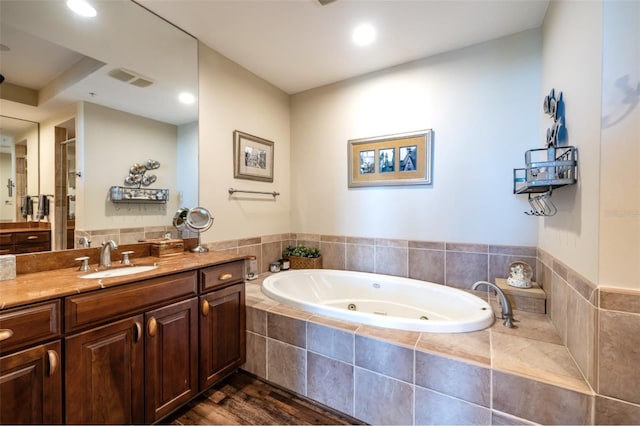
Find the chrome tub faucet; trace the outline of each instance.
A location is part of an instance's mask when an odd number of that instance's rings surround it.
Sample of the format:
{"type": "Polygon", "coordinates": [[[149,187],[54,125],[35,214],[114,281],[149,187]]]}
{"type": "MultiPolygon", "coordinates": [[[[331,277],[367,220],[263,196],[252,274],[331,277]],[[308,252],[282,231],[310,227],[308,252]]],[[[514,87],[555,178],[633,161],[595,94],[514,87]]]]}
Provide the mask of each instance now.
{"type": "Polygon", "coordinates": [[[509,328],[513,328],[516,326],[513,324],[514,320],[511,305],[503,290],[498,286],[490,282],[486,281],[478,281],[472,285],[471,289],[476,291],[479,286],[484,285],[495,290],[500,298],[502,307],[502,317],[504,326],[509,328]]]}
{"type": "Polygon", "coordinates": [[[100,254],[100,267],[111,267],[111,251],[119,249],[117,243],[113,240],[109,240],[102,243],[100,254]]]}

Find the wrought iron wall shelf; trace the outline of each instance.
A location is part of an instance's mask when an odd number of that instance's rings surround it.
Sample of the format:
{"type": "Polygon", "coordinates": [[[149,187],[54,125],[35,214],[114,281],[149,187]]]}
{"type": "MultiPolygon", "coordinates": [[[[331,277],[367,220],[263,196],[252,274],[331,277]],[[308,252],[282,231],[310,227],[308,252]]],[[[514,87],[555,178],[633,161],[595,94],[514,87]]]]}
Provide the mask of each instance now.
{"type": "Polygon", "coordinates": [[[528,150],[525,154],[525,161],[526,167],[514,169],[513,174],[513,194],[544,193],[563,186],[574,184],[577,182],[577,148],[570,146],[566,147],[553,147],[528,150]]]}
{"type": "Polygon", "coordinates": [[[169,199],[169,189],[134,188],[118,186],[112,186],[110,189],[110,198],[113,203],[152,203],[161,204],[166,203],[169,199]]]}

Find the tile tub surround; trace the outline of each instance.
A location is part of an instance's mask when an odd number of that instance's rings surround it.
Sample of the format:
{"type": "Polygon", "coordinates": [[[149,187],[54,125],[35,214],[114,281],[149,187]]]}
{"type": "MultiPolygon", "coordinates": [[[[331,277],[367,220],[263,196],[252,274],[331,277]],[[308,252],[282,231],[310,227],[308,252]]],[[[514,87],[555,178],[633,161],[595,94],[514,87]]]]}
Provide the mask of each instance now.
{"type": "MultiPolygon", "coordinates": [[[[550,318],[557,330],[559,335],[586,379],[599,396],[596,404],[596,408],[626,419],[620,423],[640,424],[640,356],[640,292],[628,289],[597,287],[544,251],[539,249],[537,266],[539,281],[547,295],[550,318]]],[[[599,424],[604,422],[600,414],[597,410],[596,414],[599,424]]]]}
{"type": "Polygon", "coordinates": [[[493,280],[497,277],[506,277],[509,264],[517,260],[528,262],[534,270],[534,282],[536,278],[536,248],[532,247],[446,242],[416,241],[295,233],[284,233],[244,239],[214,242],[206,244],[209,249],[256,256],[258,263],[258,269],[260,273],[268,272],[270,263],[281,258],[283,249],[290,245],[305,245],[319,248],[322,252],[324,268],[331,269],[378,273],[411,278],[462,288],[468,288],[478,280],[493,280]]]}
{"type": "Polygon", "coordinates": [[[594,393],[579,371],[548,318],[544,315],[517,311],[516,318],[520,320],[519,329],[507,329],[498,321],[489,329],[473,333],[445,334],[410,332],[371,327],[317,316],[279,304],[262,295],[260,283],[266,274],[247,284],[247,362],[242,368],[264,379],[372,424],[476,424],[503,423],[589,424],[593,422],[594,393]]]}
{"type": "Polygon", "coordinates": [[[531,247],[428,241],[413,241],[329,235],[285,233],[209,244],[209,248],[256,256],[259,262],[259,271],[266,272],[270,262],[279,258],[283,248],[290,244],[304,244],[321,248],[323,255],[325,268],[384,273],[423,280],[467,289],[474,282],[480,280],[494,281],[496,277],[505,277],[508,266],[512,261],[523,260],[530,264],[534,270],[533,278],[545,291],[547,299],[547,313],[559,335],[559,343],[564,344],[591,388],[604,398],[610,398],[615,404],[596,403],[596,408],[615,405],[617,417],[628,415],[628,423],[640,424],[640,385],[640,369],[636,368],[640,361],[640,291],[599,288],[543,250],[531,247]]]}

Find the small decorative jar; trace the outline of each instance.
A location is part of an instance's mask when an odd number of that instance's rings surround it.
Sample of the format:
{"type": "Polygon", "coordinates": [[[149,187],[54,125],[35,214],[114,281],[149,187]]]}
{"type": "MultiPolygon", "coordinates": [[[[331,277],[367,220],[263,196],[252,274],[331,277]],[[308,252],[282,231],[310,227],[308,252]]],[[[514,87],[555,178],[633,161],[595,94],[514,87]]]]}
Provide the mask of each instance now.
{"type": "Polygon", "coordinates": [[[280,258],[279,262],[281,266],[281,270],[289,270],[290,268],[290,260],[285,258],[281,259],[280,258]]]}
{"type": "Polygon", "coordinates": [[[510,264],[509,269],[509,276],[507,280],[508,285],[519,288],[531,288],[532,286],[531,281],[533,274],[531,266],[525,262],[521,261],[517,261],[510,264]]]}
{"type": "Polygon", "coordinates": [[[269,269],[271,273],[279,272],[281,268],[281,266],[280,262],[272,262],[271,264],[270,262],[270,267],[269,269]]]}

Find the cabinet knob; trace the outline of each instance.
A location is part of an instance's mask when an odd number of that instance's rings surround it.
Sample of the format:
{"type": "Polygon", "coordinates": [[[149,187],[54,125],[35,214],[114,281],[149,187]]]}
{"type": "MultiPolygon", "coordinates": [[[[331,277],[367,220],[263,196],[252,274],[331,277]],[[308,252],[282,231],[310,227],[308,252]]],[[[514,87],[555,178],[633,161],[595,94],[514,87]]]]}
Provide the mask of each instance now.
{"type": "Polygon", "coordinates": [[[217,278],[221,281],[223,281],[231,279],[233,276],[233,274],[229,273],[225,273],[223,274],[222,274],[217,278]]]}
{"type": "Polygon", "coordinates": [[[157,333],[157,322],[155,318],[156,317],[152,317],[148,320],[147,327],[147,332],[150,337],[154,337],[157,333]]]}
{"type": "Polygon", "coordinates": [[[202,315],[204,316],[208,316],[210,305],[208,301],[207,300],[203,300],[202,303],[202,315]]]}
{"type": "Polygon", "coordinates": [[[9,329],[0,329],[0,341],[3,341],[8,339],[14,335],[13,330],[9,329]]]}
{"type": "Polygon", "coordinates": [[[58,368],[59,364],[59,357],[56,351],[52,350],[48,350],[47,353],[48,358],[49,368],[48,376],[51,377],[54,375],[58,368]]]}
{"type": "Polygon", "coordinates": [[[136,342],[137,343],[140,339],[142,335],[142,326],[139,321],[138,323],[137,320],[134,324],[134,342],[136,342]]]}

